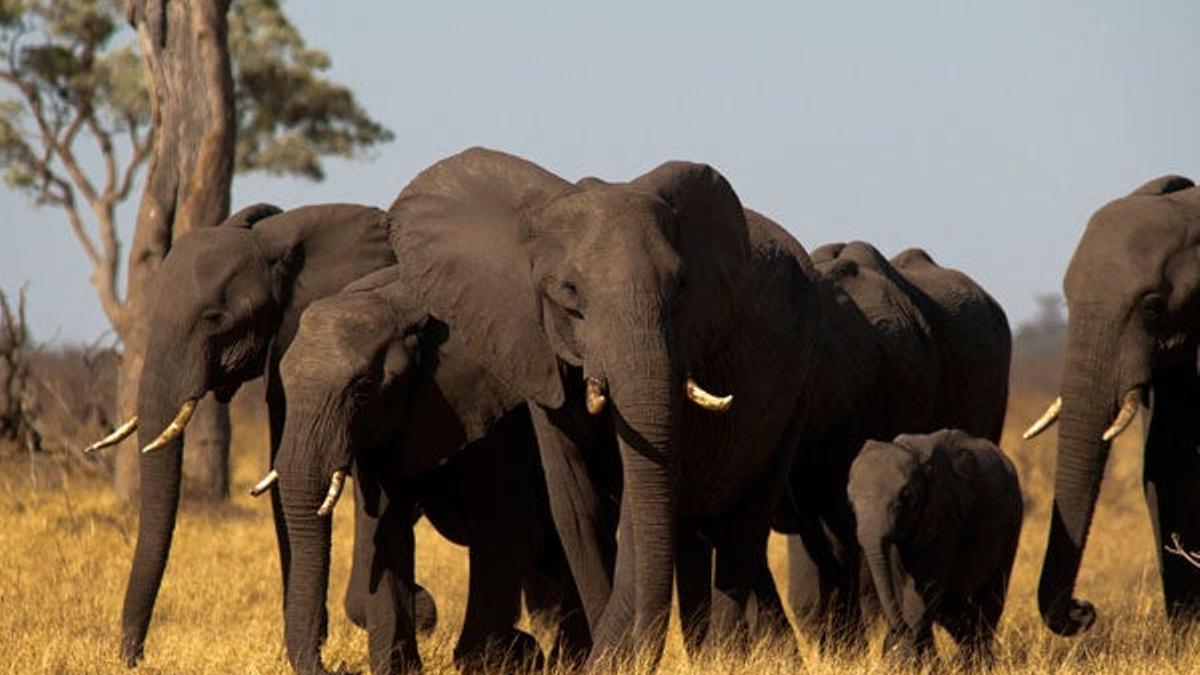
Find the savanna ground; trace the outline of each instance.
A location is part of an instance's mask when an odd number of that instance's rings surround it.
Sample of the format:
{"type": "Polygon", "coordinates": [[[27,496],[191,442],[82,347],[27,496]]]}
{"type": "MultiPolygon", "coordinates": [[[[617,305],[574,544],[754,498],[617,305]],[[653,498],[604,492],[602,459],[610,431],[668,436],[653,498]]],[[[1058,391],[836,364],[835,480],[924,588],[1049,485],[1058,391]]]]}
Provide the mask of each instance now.
{"type": "MultiPolygon", "coordinates": [[[[16,457],[0,465],[0,673],[128,673],[117,657],[121,601],[136,534],[136,512],[121,505],[102,483],[47,460],[16,457]]],[[[1132,430],[1114,448],[1079,583],[1079,593],[1096,604],[1101,616],[1089,634],[1075,639],[1058,638],[1044,628],[1037,614],[1035,592],[1051,501],[1053,433],[1023,445],[1019,433],[1047,403],[1043,397],[1015,397],[1002,446],[1017,462],[1026,496],[1026,521],[998,642],[996,673],[1200,673],[1200,638],[1172,639],[1163,617],[1152,540],[1140,487],[1141,464],[1138,434],[1132,430]]],[[[290,673],[282,646],[279,578],[267,501],[248,497],[245,490],[265,471],[265,433],[259,424],[235,424],[234,498],[219,508],[184,506],[149,637],[141,673],[290,673]]],[[[467,570],[465,550],[442,539],[423,521],[419,528],[418,579],[434,593],[441,614],[436,632],[421,644],[428,672],[453,672],[451,654],[464,607],[467,570]]],[[[345,504],[336,512],[329,639],[324,651],[326,663],[367,671],[365,635],[348,622],[339,605],[348,574],[352,509],[345,504]]],[[[660,672],[766,673],[795,671],[794,665],[766,646],[746,658],[717,657],[689,664],[674,622],[660,672]]],[[[845,659],[822,656],[811,641],[800,639],[807,672],[898,673],[902,670],[878,657],[883,628],[871,628],[869,655],[845,659]]],[[[771,541],[771,565],[781,581],[786,564],[782,539],[771,541]]],[[[954,651],[940,634],[938,647],[944,656],[954,651]]]]}

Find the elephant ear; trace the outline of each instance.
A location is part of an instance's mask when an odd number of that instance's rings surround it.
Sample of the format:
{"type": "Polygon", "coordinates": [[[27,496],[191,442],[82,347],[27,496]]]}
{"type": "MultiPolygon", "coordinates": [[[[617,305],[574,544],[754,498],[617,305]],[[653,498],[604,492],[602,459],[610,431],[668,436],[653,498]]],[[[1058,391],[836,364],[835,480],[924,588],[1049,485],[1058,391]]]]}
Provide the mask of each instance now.
{"type": "Polygon", "coordinates": [[[1161,196],[1193,187],[1195,184],[1191,179],[1177,175],[1169,174],[1154,179],[1140,186],[1131,192],[1131,196],[1137,195],[1144,196],[1161,196]]]}
{"type": "MultiPolygon", "coordinates": [[[[718,299],[726,299],[732,304],[742,280],[750,250],[746,216],[738,196],[726,179],[712,167],[706,164],[670,160],[631,182],[630,188],[656,195],[673,208],[676,216],[673,231],[667,233],[686,265],[686,282],[690,292],[710,303],[718,299]]],[[[721,320],[733,310],[732,306],[722,308],[709,305],[703,312],[713,320],[721,320]]]]}
{"type": "Polygon", "coordinates": [[[560,195],[577,190],[570,183],[528,161],[497,151],[473,148],[433,164],[405,187],[390,208],[392,224],[389,237],[399,260],[405,284],[426,311],[444,323],[477,363],[523,396],[549,408],[559,408],[565,400],[559,363],[542,323],[541,299],[531,274],[531,262],[525,248],[527,237],[527,215],[560,195]]]}
{"type": "Polygon", "coordinates": [[[282,213],[282,209],[272,204],[264,203],[256,203],[241,209],[229,217],[220,224],[223,226],[249,228],[258,222],[269,217],[282,213]]]}
{"type": "Polygon", "coordinates": [[[978,479],[978,468],[974,455],[966,446],[968,439],[960,431],[942,430],[927,437],[926,445],[928,450],[923,466],[930,488],[929,502],[932,510],[930,521],[938,523],[937,527],[943,535],[953,537],[965,527],[973,504],[973,491],[978,479]]]}

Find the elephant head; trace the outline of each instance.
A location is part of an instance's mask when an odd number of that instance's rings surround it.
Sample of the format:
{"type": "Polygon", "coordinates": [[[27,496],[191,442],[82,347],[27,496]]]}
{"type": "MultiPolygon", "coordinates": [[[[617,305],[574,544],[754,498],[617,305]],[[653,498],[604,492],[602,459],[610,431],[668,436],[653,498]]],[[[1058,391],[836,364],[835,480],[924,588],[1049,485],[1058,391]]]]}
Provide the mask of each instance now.
{"type": "Polygon", "coordinates": [[[1156,374],[1174,368],[1195,369],[1200,297],[1200,193],[1187,178],[1165,175],[1102,207],[1091,217],[1065,274],[1063,287],[1070,316],[1060,398],[1026,434],[1027,439],[1059,420],[1052,521],[1038,591],[1039,610],[1047,626],[1056,633],[1070,635],[1088,628],[1096,617],[1093,606],[1072,596],[1112,439],[1131,423],[1141,405],[1164,392],[1155,391],[1156,374]]]}
{"type": "Polygon", "coordinates": [[[137,416],[95,447],[110,445],[137,430],[140,447],[140,523],[123,614],[123,653],[128,662],[139,658],[170,547],[180,492],[183,432],[198,400],[209,392],[227,402],[242,383],[263,373],[269,350],[278,345],[280,329],[301,295],[317,293],[325,285],[345,285],[334,277],[357,273],[355,267],[378,264],[367,243],[370,230],[383,231],[386,214],[377,209],[353,205],[325,205],[300,208],[282,215],[278,207],[258,203],[240,211],[218,226],[196,230],[178,240],[163,261],[143,320],[147,338],[137,400],[137,416]],[[327,264],[321,260],[326,256],[351,260],[327,264]],[[318,237],[338,241],[329,245],[318,237]]]}
{"type": "Polygon", "coordinates": [[[913,559],[914,551],[939,551],[938,541],[954,541],[970,508],[969,467],[962,467],[962,458],[952,457],[950,447],[957,442],[958,432],[939,432],[924,436],[899,435],[894,442],[867,441],[851,467],[847,492],[856,517],[858,541],[864,552],[880,603],[893,629],[902,633],[910,629],[899,604],[894,571],[901,565],[940,565],[942,561],[913,559]],[[903,550],[909,555],[903,560],[899,550],[903,550]]]}
{"type": "Polygon", "coordinates": [[[431,315],[444,323],[478,363],[522,397],[549,410],[570,406],[612,416],[622,463],[624,494],[631,508],[632,537],[619,545],[633,547],[636,588],[634,634],[660,645],[670,604],[673,567],[676,450],[680,412],[687,401],[719,413],[730,401],[708,393],[688,375],[703,372],[702,356],[730,326],[735,288],[742,282],[749,247],[745,217],[736,194],[720,174],[707,165],[668,161],[629,183],[611,184],[593,178],[574,185],[523,159],[486,149],[470,149],[429,167],[403,190],[389,211],[396,223],[391,235],[405,284],[431,315]],[[582,378],[586,386],[565,387],[567,378],[582,378]]]}

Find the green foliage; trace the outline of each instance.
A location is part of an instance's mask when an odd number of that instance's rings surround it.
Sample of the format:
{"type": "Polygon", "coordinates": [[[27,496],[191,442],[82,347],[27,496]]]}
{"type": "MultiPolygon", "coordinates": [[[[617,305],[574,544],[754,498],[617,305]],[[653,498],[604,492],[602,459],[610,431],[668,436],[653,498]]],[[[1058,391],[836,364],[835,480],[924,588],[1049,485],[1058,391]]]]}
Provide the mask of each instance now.
{"type": "Polygon", "coordinates": [[[353,157],[362,149],[391,140],[393,134],[367,116],[346,87],[318,76],[330,66],[328,54],[306,46],[302,37],[284,14],[277,0],[236,0],[232,5],[229,21],[229,46],[234,65],[238,123],[237,170],[264,170],[279,174],[298,174],[317,180],[323,178],[321,156],[353,157]]]}
{"type": "MultiPolygon", "coordinates": [[[[0,84],[6,84],[15,97],[0,101],[0,162],[8,186],[31,191],[39,202],[65,203],[79,181],[60,169],[80,137],[93,136],[102,154],[115,159],[113,137],[127,133],[134,149],[145,144],[151,122],[149,95],[132,29],[126,24],[122,0],[0,0],[0,84]]],[[[390,140],[393,135],[364,112],[348,88],[319,76],[331,63],[326,53],[308,47],[275,0],[233,0],[229,16],[229,45],[234,74],[238,132],[235,165],[239,171],[259,170],[321,179],[324,175],[321,159],[326,156],[356,157],[365,148],[390,140]]]]}

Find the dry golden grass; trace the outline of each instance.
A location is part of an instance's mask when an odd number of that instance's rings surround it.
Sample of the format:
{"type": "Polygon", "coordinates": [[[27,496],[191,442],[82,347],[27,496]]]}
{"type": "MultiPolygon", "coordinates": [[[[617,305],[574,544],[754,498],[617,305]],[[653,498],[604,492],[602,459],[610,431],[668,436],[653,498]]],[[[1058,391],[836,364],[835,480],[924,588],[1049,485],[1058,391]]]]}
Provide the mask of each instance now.
{"type": "MultiPolygon", "coordinates": [[[[0,472],[0,672],[64,673],[127,672],[117,658],[120,606],[136,529],[136,515],[116,501],[102,485],[51,464],[17,460],[5,464],[0,472]]],[[[1096,603],[1101,615],[1096,626],[1083,638],[1065,639],[1050,635],[1037,617],[1035,591],[1045,539],[1052,472],[1052,437],[1022,446],[1018,432],[1039,413],[1044,400],[1016,400],[1003,446],[1016,459],[1027,496],[1027,517],[999,640],[996,673],[1200,673],[1200,646],[1195,639],[1172,640],[1164,620],[1151,538],[1140,486],[1141,459],[1136,432],[1121,440],[1113,454],[1079,584],[1082,595],[1096,603]]],[[[265,464],[264,439],[258,426],[236,428],[235,495],[230,504],[216,509],[185,508],[179,520],[175,543],[140,671],[146,673],[290,673],[283,650],[278,571],[267,503],[249,498],[244,490],[260,476],[265,464]]],[[[419,532],[418,576],[439,602],[440,622],[437,631],[421,645],[428,672],[453,672],[450,656],[464,607],[467,567],[464,549],[445,542],[423,523],[419,532]]],[[[324,652],[327,663],[366,671],[365,637],[346,620],[339,606],[348,570],[351,508],[337,512],[329,640],[324,652]]],[[[673,628],[660,672],[768,673],[796,670],[768,646],[757,650],[747,659],[718,656],[700,663],[687,662],[677,628],[673,628]]],[[[896,673],[898,669],[877,656],[883,631],[873,627],[869,656],[842,660],[821,656],[810,641],[800,639],[807,672],[896,673]]],[[[781,539],[772,540],[771,563],[781,581],[785,562],[781,539]]],[[[954,651],[942,635],[939,646],[943,656],[954,651]]]]}

